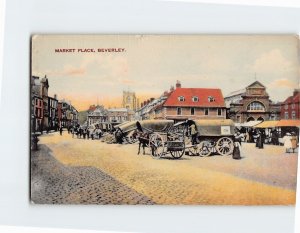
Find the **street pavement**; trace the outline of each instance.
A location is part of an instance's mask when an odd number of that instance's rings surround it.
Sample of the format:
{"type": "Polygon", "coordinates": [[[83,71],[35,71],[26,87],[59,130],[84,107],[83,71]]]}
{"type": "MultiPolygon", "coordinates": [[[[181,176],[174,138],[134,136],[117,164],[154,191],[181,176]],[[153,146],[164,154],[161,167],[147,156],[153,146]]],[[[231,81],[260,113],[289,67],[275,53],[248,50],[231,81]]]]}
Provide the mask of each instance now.
{"type": "Polygon", "coordinates": [[[93,204],[198,204],[233,205],[295,205],[297,168],[297,153],[286,154],[282,146],[265,145],[265,149],[257,149],[254,144],[242,144],[242,160],[234,160],[229,156],[216,155],[207,157],[191,156],[184,155],[181,159],[175,160],[169,157],[154,160],[150,155],[150,151],[146,149],[146,155],[137,155],[138,144],[121,145],[117,144],[107,144],[98,140],[87,140],[74,138],[64,130],[62,137],[57,132],[39,136],[39,151],[33,151],[31,155],[31,198],[34,203],[93,204]]]}

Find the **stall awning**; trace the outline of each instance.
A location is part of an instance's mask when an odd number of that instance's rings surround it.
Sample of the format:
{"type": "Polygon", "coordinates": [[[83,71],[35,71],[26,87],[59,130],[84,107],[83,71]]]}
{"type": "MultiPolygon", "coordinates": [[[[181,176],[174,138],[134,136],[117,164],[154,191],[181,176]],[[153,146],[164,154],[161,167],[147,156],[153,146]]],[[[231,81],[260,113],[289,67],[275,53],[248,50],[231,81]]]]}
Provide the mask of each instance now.
{"type": "Polygon", "coordinates": [[[261,123],[263,121],[248,121],[250,122],[239,123],[235,123],[235,127],[253,127],[261,123]]]}
{"type": "Polygon", "coordinates": [[[277,127],[277,125],[279,121],[265,121],[253,127],[258,128],[273,128],[277,127]]]}
{"type": "Polygon", "coordinates": [[[300,120],[280,120],[276,126],[277,127],[300,127],[300,120]]]}

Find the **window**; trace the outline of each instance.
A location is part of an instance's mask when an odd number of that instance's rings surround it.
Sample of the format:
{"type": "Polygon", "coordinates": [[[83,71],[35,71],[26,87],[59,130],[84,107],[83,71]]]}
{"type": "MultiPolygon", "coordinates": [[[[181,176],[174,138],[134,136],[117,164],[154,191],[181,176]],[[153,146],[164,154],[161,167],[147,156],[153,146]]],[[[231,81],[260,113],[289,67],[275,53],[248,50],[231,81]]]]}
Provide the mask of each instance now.
{"type": "Polygon", "coordinates": [[[216,99],[212,96],[208,96],[208,102],[214,102],[215,100],[216,99]]]}
{"type": "Polygon", "coordinates": [[[179,95],[178,100],[182,102],[186,100],[185,99],[184,96],[180,96],[179,95]]]}
{"type": "Polygon", "coordinates": [[[222,114],[222,109],[219,108],[218,111],[218,116],[221,116],[222,114]]]}
{"type": "Polygon", "coordinates": [[[250,111],[265,111],[265,108],[263,104],[257,101],[255,101],[251,103],[247,106],[247,110],[250,111]]]}
{"type": "Polygon", "coordinates": [[[296,112],[294,111],[292,111],[292,116],[291,117],[292,119],[296,119],[296,112]]]}
{"type": "Polygon", "coordinates": [[[284,118],[287,119],[289,118],[289,116],[288,112],[285,112],[284,114],[284,118]]]}
{"type": "Polygon", "coordinates": [[[295,103],[292,104],[292,109],[295,109],[295,103]]]}
{"type": "Polygon", "coordinates": [[[195,108],[191,108],[191,115],[195,115],[195,108]]]}
{"type": "Polygon", "coordinates": [[[285,107],[283,108],[288,109],[288,104],[285,104],[285,107]]]}
{"type": "Polygon", "coordinates": [[[207,108],[205,109],[204,110],[204,115],[209,115],[209,109],[207,108]]]}
{"type": "Polygon", "coordinates": [[[200,99],[196,96],[193,96],[192,99],[193,102],[198,102],[199,100],[200,99]]]}
{"type": "Polygon", "coordinates": [[[181,115],[182,113],[182,109],[181,108],[177,108],[177,115],[181,115]]]}

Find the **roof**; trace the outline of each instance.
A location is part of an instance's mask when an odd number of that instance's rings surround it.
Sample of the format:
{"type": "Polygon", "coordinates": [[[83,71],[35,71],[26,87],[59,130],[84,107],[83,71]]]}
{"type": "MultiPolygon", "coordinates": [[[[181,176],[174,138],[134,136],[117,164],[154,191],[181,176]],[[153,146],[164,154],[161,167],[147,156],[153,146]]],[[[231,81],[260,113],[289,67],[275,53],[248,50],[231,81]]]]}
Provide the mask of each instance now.
{"type": "Polygon", "coordinates": [[[111,108],[107,110],[110,112],[126,112],[129,110],[126,108],[111,108]]]}
{"type": "Polygon", "coordinates": [[[170,95],[164,104],[164,106],[178,106],[205,107],[225,107],[225,104],[224,99],[222,93],[220,89],[200,88],[176,88],[170,95]],[[193,102],[192,98],[195,96],[198,97],[200,101],[196,102],[193,102]],[[211,102],[207,101],[209,96],[213,97],[215,101],[211,102]],[[179,96],[183,96],[185,100],[183,101],[179,101],[179,96]]]}
{"type": "Polygon", "coordinates": [[[279,121],[265,121],[261,123],[253,127],[258,128],[275,128],[277,125],[279,121]]]}
{"type": "Polygon", "coordinates": [[[279,127],[300,127],[300,120],[280,120],[276,126],[279,127]]]}
{"type": "Polygon", "coordinates": [[[246,92],[246,90],[244,87],[243,89],[237,90],[232,92],[225,96],[225,98],[228,98],[236,96],[240,96],[246,92]]]}
{"type": "Polygon", "coordinates": [[[300,99],[300,93],[297,93],[297,94],[293,96],[289,96],[282,104],[295,103],[299,103],[300,99]]]}
{"type": "Polygon", "coordinates": [[[245,88],[265,88],[265,87],[261,82],[257,81],[254,82],[245,88]]]}

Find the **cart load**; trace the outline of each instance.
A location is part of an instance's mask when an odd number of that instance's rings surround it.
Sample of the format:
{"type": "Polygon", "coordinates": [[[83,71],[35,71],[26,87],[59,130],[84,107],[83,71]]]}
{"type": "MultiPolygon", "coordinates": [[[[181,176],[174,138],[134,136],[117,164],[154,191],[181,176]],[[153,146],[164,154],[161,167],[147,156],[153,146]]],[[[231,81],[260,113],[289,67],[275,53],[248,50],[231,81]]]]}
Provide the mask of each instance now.
{"type": "Polygon", "coordinates": [[[234,130],[235,126],[233,121],[229,119],[201,119],[197,120],[187,120],[188,127],[195,123],[198,133],[197,137],[198,145],[188,146],[191,153],[195,155],[206,156],[210,156],[213,152],[221,155],[227,155],[232,154],[234,146],[233,141],[234,134],[234,130]]]}

